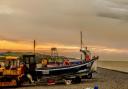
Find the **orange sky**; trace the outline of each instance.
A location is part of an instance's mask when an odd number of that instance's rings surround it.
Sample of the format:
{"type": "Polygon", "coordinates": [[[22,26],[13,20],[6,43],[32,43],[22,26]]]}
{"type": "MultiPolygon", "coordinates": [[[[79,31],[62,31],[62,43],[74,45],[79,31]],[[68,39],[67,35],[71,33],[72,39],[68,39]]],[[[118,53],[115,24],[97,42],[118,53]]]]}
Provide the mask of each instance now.
{"type": "MultiPolygon", "coordinates": [[[[49,52],[50,54],[50,49],[53,47],[57,47],[59,49],[60,55],[64,55],[66,53],[74,53],[78,55],[73,56],[75,57],[79,57],[78,56],[79,53],[80,55],[79,49],[81,49],[77,46],[65,45],[54,43],[49,43],[39,44],[37,43],[36,47],[36,51],[39,52],[43,52],[41,53],[49,52]]],[[[4,51],[33,51],[33,45],[31,41],[31,43],[29,42],[21,41],[17,42],[5,40],[0,40],[0,49],[4,51]]],[[[88,45],[89,51],[90,49],[93,55],[106,53],[113,54],[128,54],[128,50],[124,49],[106,48],[108,47],[100,46],[88,45]]],[[[72,56],[71,54],[70,58],[72,56]]]]}
{"type": "MultiPolygon", "coordinates": [[[[17,42],[4,40],[0,40],[0,49],[9,50],[29,50],[29,51],[33,50],[33,44],[29,42],[17,42]]],[[[79,47],[72,46],[60,45],[56,43],[52,44],[54,43],[47,43],[43,44],[44,45],[40,44],[36,45],[36,49],[38,50],[42,50],[49,49],[53,47],[56,47],[60,49],[62,48],[63,49],[70,49],[74,50],[75,49],[79,49],[79,47]]]]}

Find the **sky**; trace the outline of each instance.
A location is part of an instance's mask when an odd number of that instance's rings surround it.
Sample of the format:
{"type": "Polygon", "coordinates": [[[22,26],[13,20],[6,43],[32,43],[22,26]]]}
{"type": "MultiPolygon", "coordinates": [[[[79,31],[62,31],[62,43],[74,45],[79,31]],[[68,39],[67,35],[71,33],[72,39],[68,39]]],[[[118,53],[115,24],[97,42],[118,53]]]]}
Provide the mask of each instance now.
{"type": "Polygon", "coordinates": [[[36,40],[36,48],[37,52],[50,52],[50,48],[53,47],[57,47],[60,54],[61,55],[69,56],[74,57],[79,57],[80,53],[79,51],[80,47],[80,31],[84,32],[83,33],[83,38],[84,46],[88,46],[88,47],[94,55],[98,55],[100,56],[100,60],[117,60],[128,61],[128,40],[127,42],[128,34],[128,1],[126,0],[0,0],[0,50],[3,51],[30,51],[32,50],[32,46],[33,40],[36,40]]]}

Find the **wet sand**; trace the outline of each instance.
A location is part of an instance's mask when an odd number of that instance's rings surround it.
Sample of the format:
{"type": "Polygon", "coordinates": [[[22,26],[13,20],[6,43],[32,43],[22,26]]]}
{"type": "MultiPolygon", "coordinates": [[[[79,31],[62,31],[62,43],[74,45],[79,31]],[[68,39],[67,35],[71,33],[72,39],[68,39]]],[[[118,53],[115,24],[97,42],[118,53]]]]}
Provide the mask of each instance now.
{"type": "Polygon", "coordinates": [[[111,70],[100,68],[98,68],[98,73],[96,73],[93,75],[93,79],[87,80],[81,80],[83,81],[79,84],[74,84],[70,85],[60,84],[49,86],[43,86],[45,85],[41,86],[33,86],[25,87],[15,88],[18,89],[86,89],[88,87],[95,87],[93,86],[98,85],[99,87],[99,89],[128,89],[128,73],[125,73],[111,70]]]}

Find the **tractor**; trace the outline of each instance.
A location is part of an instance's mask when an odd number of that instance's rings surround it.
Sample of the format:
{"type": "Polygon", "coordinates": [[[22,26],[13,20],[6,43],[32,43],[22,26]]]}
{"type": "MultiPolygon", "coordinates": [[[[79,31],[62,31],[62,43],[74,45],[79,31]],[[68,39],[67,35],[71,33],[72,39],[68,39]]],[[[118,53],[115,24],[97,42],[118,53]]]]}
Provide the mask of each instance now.
{"type": "Polygon", "coordinates": [[[23,55],[22,57],[10,56],[6,56],[4,59],[4,66],[1,66],[0,64],[0,87],[16,87],[20,86],[26,81],[30,81],[30,80],[27,76],[24,75],[31,74],[29,75],[33,78],[31,80],[35,80],[36,80],[35,73],[36,75],[35,70],[36,66],[35,61],[35,55],[23,55]],[[24,68],[24,64],[27,68],[27,71],[26,68],[24,68]]]}
{"type": "Polygon", "coordinates": [[[6,56],[4,60],[4,66],[1,66],[0,71],[1,72],[0,75],[1,76],[0,79],[0,87],[13,86],[18,86],[19,85],[20,77],[22,77],[22,75],[23,75],[21,71],[22,69],[20,65],[20,62],[19,57],[11,56],[6,56]]]}

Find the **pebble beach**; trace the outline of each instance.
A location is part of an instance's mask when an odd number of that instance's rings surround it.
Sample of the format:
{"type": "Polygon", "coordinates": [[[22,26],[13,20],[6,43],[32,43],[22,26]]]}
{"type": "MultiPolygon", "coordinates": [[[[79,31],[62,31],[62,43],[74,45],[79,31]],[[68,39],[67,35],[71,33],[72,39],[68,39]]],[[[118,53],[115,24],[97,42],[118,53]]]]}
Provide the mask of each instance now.
{"type": "Polygon", "coordinates": [[[15,89],[85,89],[90,87],[91,88],[95,87],[93,86],[98,86],[99,88],[100,89],[128,89],[128,73],[116,71],[111,70],[102,68],[98,68],[98,72],[93,75],[93,79],[87,80],[81,80],[83,81],[79,84],[66,85],[64,84],[58,84],[49,86],[45,85],[35,86],[28,86],[17,88],[15,89]]]}

